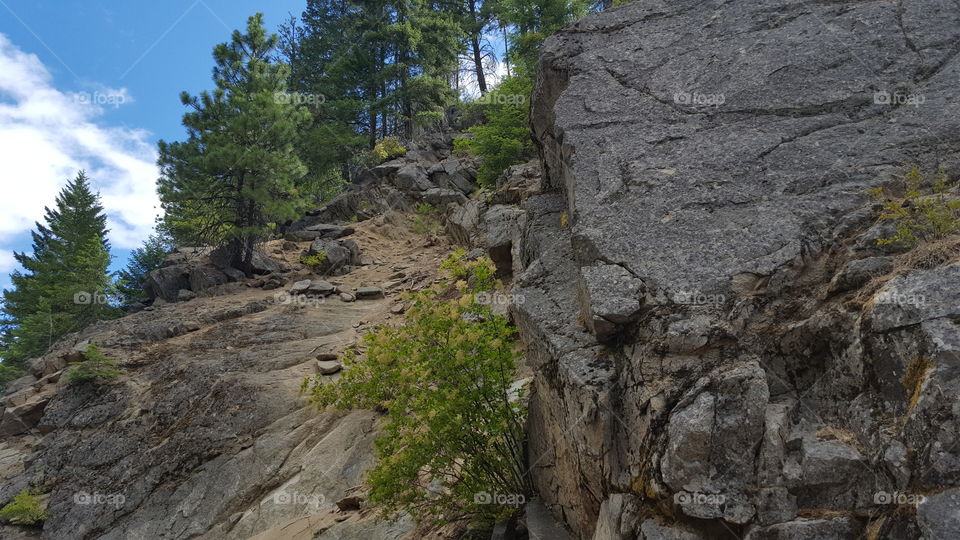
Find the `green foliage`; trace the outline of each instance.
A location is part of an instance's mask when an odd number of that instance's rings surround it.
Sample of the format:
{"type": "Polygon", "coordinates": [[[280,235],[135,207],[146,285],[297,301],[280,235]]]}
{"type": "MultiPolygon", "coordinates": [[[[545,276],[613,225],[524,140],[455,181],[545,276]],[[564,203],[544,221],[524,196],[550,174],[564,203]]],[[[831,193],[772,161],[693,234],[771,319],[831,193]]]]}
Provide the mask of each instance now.
{"type": "Polygon", "coordinates": [[[415,233],[423,235],[436,234],[440,234],[442,230],[439,217],[439,211],[434,207],[427,203],[421,203],[417,207],[412,220],[412,228],[415,233]]]}
{"type": "MultiPolygon", "coordinates": [[[[403,327],[378,327],[363,338],[364,357],[349,349],[343,358],[346,369],[335,383],[321,376],[305,380],[303,388],[319,406],[354,407],[386,409],[386,423],[377,441],[378,463],[369,473],[372,502],[383,504],[388,513],[408,512],[418,519],[446,520],[463,518],[486,523],[509,514],[516,509],[508,504],[489,504],[489,493],[522,500],[531,492],[523,454],[526,410],[510,391],[519,358],[514,332],[505,316],[495,315],[489,306],[478,302],[476,295],[492,288],[494,265],[488,258],[471,262],[464,280],[457,284],[463,296],[442,302],[435,291],[426,291],[407,297],[413,303],[406,313],[403,327]]],[[[463,254],[448,259],[444,266],[460,268],[463,254]]]]}
{"type": "Polygon", "coordinates": [[[567,24],[585,15],[595,2],[584,0],[499,0],[496,4],[495,11],[500,19],[515,29],[509,36],[510,46],[510,59],[516,66],[517,72],[531,74],[535,72],[540,46],[547,37],[567,24]]]}
{"type": "Polygon", "coordinates": [[[305,254],[300,257],[300,262],[315,272],[321,272],[326,267],[327,259],[327,254],[324,250],[313,254],[305,254]]]}
{"type": "Polygon", "coordinates": [[[144,243],[143,246],[134,250],[131,254],[126,268],[118,272],[117,281],[117,291],[121,304],[125,307],[132,305],[146,296],[146,282],[150,272],[160,267],[166,257],[173,249],[172,240],[161,233],[151,235],[144,243]]]}
{"type": "Polygon", "coordinates": [[[452,280],[464,282],[469,291],[474,292],[488,291],[497,286],[496,273],[496,267],[489,258],[483,257],[472,260],[466,259],[467,251],[463,249],[457,249],[441,262],[440,269],[447,273],[452,280]]]}
{"type": "Polygon", "coordinates": [[[893,220],[897,225],[897,233],[892,237],[878,240],[879,245],[894,244],[914,246],[922,242],[934,241],[960,232],[960,200],[956,191],[958,183],[950,181],[944,171],[940,170],[932,179],[925,177],[918,166],[914,166],[904,177],[904,190],[902,198],[894,197],[882,187],[870,190],[870,194],[883,202],[883,212],[880,219],[893,220]]]}
{"type": "Polygon", "coordinates": [[[298,217],[309,202],[307,170],[298,157],[296,143],[310,116],[303,103],[290,99],[287,93],[288,65],[272,61],[278,37],[264,31],[262,13],[249,18],[246,35],[235,31],[230,42],[214,47],[214,91],[192,96],[185,92],[181,96],[182,103],[192,109],[182,119],[188,133],[187,141],[170,143],[160,141],[158,163],[161,170],[158,189],[165,213],[165,224],[178,244],[202,243],[228,246],[234,267],[249,273],[254,244],[274,230],[277,224],[298,217]]]}
{"type": "Polygon", "coordinates": [[[0,519],[8,520],[11,523],[17,525],[35,525],[47,519],[47,512],[42,508],[38,497],[25,489],[18,494],[14,498],[9,504],[0,509],[0,519]]]}
{"type": "Polygon", "coordinates": [[[391,136],[380,140],[374,147],[363,155],[362,161],[366,166],[371,167],[378,165],[386,161],[405,155],[406,149],[402,144],[398,137],[391,136]]]}
{"type": "Polygon", "coordinates": [[[92,191],[86,175],[81,171],[57,196],[54,208],[46,210],[45,225],[38,224],[33,234],[33,254],[18,253],[14,256],[24,270],[11,274],[12,288],[3,292],[0,341],[0,356],[10,367],[19,367],[26,359],[42,355],[58,339],[67,333],[80,330],[92,322],[119,316],[113,301],[113,291],[107,269],[110,263],[109,246],[106,237],[106,217],[97,194],[92,191]]]}
{"type": "Polygon", "coordinates": [[[465,137],[456,137],[454,140],[454,144],[453,151],[454,155],[462,157],[468,157],[473,155],[473,152],[470,146],[470,139],[465,137]]]}
{"type": "Polygon", "coordinates": [[[483,108],[487,123],[469,129],[475,136],[460,143],[461,148],[469,148],[474,154],[483,158],[483,162],[478,172],[478,182],[485,187],[493,187],[498,176],[510,166],[521,163],[533,156],[534,148],[529,126],[529,98],[532,91],[532,78],[519,76],[504,79],[496,90],[489,92],[478,101],[483,108]]]}
{"type": "Polygon", "coordinates": [[[117,362],[104,355],[96,345],[90,344],[82,354],[85,360],[70,363],[72,367],[68,373],[68,383],[75,384],[91,381],[96,381],[101,382],[119,377],[121,373],[117,368],[117,362]]]}

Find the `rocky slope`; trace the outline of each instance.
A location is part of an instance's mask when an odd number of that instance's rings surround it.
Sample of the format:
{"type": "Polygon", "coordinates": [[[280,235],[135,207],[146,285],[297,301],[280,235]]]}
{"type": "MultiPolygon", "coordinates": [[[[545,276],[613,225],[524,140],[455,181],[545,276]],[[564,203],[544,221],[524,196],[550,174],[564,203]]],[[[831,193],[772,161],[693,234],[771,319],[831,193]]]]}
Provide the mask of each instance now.
{"type": "Polygon", "coordinates": [[[914,162],[960,174],[960,103],[955,99],[960,75],[960,5],[929,1],[816,3],[776,0],[714,4],[640,1],[587,18],[546,41],[533,104],[533,123],[545,170],[545,192],[525,201],[515,259],[520,304],[512,307],[536,372],[530,424],[530,464],[540,496],[579,538],[952,538],[960,535],[960,326],[960,267],[955,248],[924,268],[910,268],[910,254],[881,253],[874,240],[890,233],[865,191],[892,180],[914,162]]]}
{"type": "Polygon", "coordinates": [[[298,394],[305,375],[336,372],[340,367],[334,358],[370,325],[397,320],[404,307],[398,296],[402,290],[421,289],[432,283],[439,262],[452,248],[410,230],[409,216],[389,213],[349,226],[312,228],[342,238],[270,242],[257,262],[268,275],[246,279],[218,266],[216,255],[202,250],[179,249],[151,278],[157,299],[140,313],[96,325],[59,343],[48,355],[30,362],[30,375],[13,383],[0,408],[0,505],[28,486],[45,494],[49,517],[41,531],[0,527],[0,537],[143,539],[152,538],[400,538],[414,534],[411,520],[383,524],[365,503],[364,473],[374,462],[375,412],[320,413],[298,394]],[[64,368],[93,342],[108,356],[119,361],[123,377],[102,386],[67,384],[64,368]],[[358,258],[319,277],[297,261],[318,243],[363,246],[358,258]]]}

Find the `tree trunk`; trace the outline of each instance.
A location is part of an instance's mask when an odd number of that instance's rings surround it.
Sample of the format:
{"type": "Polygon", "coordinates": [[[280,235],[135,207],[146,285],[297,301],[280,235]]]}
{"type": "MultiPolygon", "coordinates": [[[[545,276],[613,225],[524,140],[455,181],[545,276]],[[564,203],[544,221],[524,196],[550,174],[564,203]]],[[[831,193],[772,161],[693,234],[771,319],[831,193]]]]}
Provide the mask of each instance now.
{"type": "MultiPolygon", "coordinates": [[[[483,96],[487,91],[487,87],[482,62],[482,54],[480,42],[480,35],[484,29],[480,26],[471,37],[471,45],[473,53],[473,58],[479,91],[483,96]]],[[[468,4],[471,17],[471,22],[477,21],[476,4],[476,0],[469,0],[468,4]]]]}

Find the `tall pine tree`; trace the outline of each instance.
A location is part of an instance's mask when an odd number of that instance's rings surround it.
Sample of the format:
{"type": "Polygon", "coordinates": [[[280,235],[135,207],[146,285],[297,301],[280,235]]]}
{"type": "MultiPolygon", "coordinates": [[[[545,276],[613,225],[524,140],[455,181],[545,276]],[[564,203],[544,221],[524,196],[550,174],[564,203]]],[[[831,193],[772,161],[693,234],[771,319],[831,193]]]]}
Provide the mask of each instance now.
{"type": "Polygon", "coordinates": [[[14,271],[11,277],[13,288],[3,291],[2,317],[2,336],[0,340],[0,356],[7,365],[20,366],[26,359],[41,355],[59,338],[70,332],[79,330],[97,320],[116,316],[116,310],[108,301],[110,294],[110,278],[107,271],[110,261],[105,215],[98,194],[94,193],[85,174],[81,171],[76,178],[68,183],[56,199],[54,208],[45,210],[45,225],[37,224],[33,236],[32,254],[20,253],[14,254],[24,271],[14,271]]]}
{"type": "Polygon", "coordinates": [[[158,190],[165,213],[165,225],[178,244],[201,243],[226,246],[233,266],[249,274],[255,245],[267,236],[275,225],[296,217],[306,201],[306,168],[298,157],[295,145],[301,129],[309,120],[309,114],[287,91],[288,65],[273,60],[278,36],[265,33],[262,13],[249,17],[246,34],[234,30],[231,41],[214,48],[214,91],[192,96],[185,92],[181,96],[182,103],[194,110],[183,115],[183,123],[188,132],[188,140],[181,142],[160,142],[158,163],[161,169],[158,190]]]}

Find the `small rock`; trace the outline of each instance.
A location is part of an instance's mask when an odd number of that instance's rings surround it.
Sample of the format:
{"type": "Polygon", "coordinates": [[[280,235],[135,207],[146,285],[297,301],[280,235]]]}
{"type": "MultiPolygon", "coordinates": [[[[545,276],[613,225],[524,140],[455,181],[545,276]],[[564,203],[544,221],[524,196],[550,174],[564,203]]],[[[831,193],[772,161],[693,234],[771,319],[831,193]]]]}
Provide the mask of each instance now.
{"type": "Polygon", "coordinates": [[[392,280],[396,280],[405,278],[406,274],[403,272],[398,271],[391,275],[390,275],[388,279],[392,280]]]}
{"type": "Polygon", "coordinates": [[[316,356],[316,360],[323,362],[335,361],[338,357],[338,355],[334,353],[321,353],[316,356]]]}
{"type": "Polygon", "coordinates": [[[332,360],[325,361],[317,361],[317,365],[318,373],[322,375],[330,375],[334,374],[338,372],[342,369],[342,365],[338,361],[332,360]]]}
{"type": "Polygon", "coordinates": [[[177,300],[182,302],[183,301],[188,301],[196,298],[196,294],[192,291],[184,289],[180,289],[177,296],[177,300]]]}
{"type": "Polygon", "coordinates": [[[298,244],[294,242],[290,241],[284,241],[282,245],[282,249],[285,251],[297,251],[299,248],[298,244]]]}
{"type": "Polygon", "coordinates": [[[309,288],[312,282],[309,278],[304,280],[301,280],[294,283],[290,290],[290,294],[301,294],[306,292],[309,288]]]}
{"type": "Polygon", "coordinates": [[[396,314],[401,314],[405,312],[406,311],[406,307],[403,303],[399,303],[394,305],[391,309],[391,313],[396,314]]]}
{"type": "Polygon", "coordinates": [[[383,296],[383,289],[379,287],[359,287],[356,291],[356,295],[358,299],[381,297],[383,296]]]}
{"type": "Polygon", "coordinates": [[[336,287],[330,283],[325,281],[312,281],[306,292],[309,294],[324,296],[330,295],[336,292],[336,287]]]}
{"type": "Polygon", "coordinates": [[[342,302],[354,302],[357,298],[352,294],[346,292],[342,292],[339,296],[342,302]]]}

